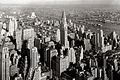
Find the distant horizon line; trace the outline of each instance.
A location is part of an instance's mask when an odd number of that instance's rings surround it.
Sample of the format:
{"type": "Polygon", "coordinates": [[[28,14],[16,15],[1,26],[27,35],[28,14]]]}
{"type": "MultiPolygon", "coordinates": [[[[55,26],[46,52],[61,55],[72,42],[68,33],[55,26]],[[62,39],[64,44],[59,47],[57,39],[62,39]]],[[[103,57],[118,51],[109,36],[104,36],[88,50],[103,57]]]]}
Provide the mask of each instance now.
{"type": "Polygon", "coordinates": [[[96,3],[90,4],[92,3],[68,3],[70,2],[66,3],[46,3],[48,2],[44,3],[22,3],[24,4],[20,3],[1,3],[0,1],[0,6],[1,4],[4,5],[44,5],[44,4],[48,5],[46,4],[51,5],[65,5],[63,4],[70,5],[120,5],[120,4],[112,4],[102,3],[98,3],[94,4],[96,3]]]}
{"type": "Polygon", "coordinates": [[[85,8],[99,8],[104,9],[102,8],[116,9],[120,9],[120,5],[110,4],[79,4],[81,3],[75,4],[39,4],[41,3],[36,4],[32,3],[34,4],[1,4],[0,2],[0,6],[3,7],[34,7],[32,8],[36,7],[40,8],[38,7],[47,7],[52,8],[50,7],[54,8],[53,7],[59,8],[60,7],[64,8],[68,7],[72,8],[76,8],[80,7],[85,8]]]}

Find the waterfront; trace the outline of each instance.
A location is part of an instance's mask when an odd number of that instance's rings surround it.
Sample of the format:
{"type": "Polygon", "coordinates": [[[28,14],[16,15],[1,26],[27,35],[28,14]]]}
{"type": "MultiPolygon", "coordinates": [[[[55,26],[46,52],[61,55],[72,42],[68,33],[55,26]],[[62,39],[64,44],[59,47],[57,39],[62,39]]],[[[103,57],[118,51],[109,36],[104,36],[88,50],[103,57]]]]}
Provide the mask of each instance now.
{"type": "Polygon", "coordinates": [[[106,23],[103,23],[99,22],[97,23],[103,25],[101,27],[95,26],[86,25],[88,26],[86,27],[92,31],[96,31],[98,29],[102,29],[103,30],[105,34],[109,34],[114,31],[118,34],[120,35],[120,25],[116,24],[106,23]]]}

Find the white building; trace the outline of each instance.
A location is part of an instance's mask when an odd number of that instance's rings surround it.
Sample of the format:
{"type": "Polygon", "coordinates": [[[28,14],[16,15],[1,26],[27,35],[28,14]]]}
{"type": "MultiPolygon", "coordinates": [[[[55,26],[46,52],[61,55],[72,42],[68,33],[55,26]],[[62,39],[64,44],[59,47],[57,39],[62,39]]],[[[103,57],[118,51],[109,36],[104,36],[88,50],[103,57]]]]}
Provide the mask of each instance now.
{"type": "Polygon", "coordinates": [[[35,12],[32,12],[31,17],[32,19],[36,18],[35,12]]]}

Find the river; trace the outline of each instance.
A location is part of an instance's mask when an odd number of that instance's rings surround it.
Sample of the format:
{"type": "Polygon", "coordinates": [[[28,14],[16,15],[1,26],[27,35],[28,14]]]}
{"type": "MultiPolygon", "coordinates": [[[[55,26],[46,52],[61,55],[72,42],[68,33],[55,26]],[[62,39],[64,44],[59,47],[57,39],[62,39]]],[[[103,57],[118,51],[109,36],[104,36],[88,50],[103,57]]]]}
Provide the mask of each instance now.
{"type": "Polygon", "coordinates": [[[102,29],[104,33],[105,34],[109,34],[114,31],[119,35],[120,35],[120,25],[108,23],[97,22],[97,23],[103,25],[100,27],[88,25],[86,26],[88,30],[89,29],[94,32],[98,29],[102,29]]]}

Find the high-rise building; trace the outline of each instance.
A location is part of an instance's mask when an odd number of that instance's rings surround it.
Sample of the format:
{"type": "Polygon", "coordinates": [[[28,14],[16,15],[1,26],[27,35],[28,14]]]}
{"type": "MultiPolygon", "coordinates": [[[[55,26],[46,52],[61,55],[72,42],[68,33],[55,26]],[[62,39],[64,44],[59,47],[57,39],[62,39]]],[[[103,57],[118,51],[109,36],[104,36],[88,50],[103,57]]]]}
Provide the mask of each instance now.
{"type": "Polygon", "coordinates": [[[18,25],[17,24],[17,20],[16,19],[12,17],[13,18],[10,18],[9,22],[9,26],[8,31],[9,29],[10,35],[14,36],[13,35],[14,31],[17,29],[18,25]]]}
{"type": "Polygon", "coordinates": [[[57,77],[60,77],[62,72],[66,71],[67,67],[68,69],[69,63],[69,57],[68,56],[64,56],[63,51],[62,49],[61,52],[60,56],[56,56],[56,60],[55,63],[56,67],[55,72],[57,77]]]}
{"type": "Polygon", "coordinates": [[[114,66],[116,72],[118,69],[118,64],[117,59],[114,59],[114,66]]]}
{"type": "Polygon", "coordinates": [[[35,70],[34,77],[33,75],[33,80],[41,80],[41,66],[38,66],[35,70]]]}
{"type": "Polygon", "coordinates": [[[10,79],[9,74],[7,71],[9,71],[9,64],[8,59],[8,55],[9,51],[8,53],[8,47],[1,47],[0,56],[1,56],[0,59],[0,80],[9,80],[10,79]],[[7,57],[6,55],[7,53],[7,57]]]}
{"type": "Polygon", "coordinates": [[[56,34],[56,42],[59,42],[60,40],[60,29],[57,29],[56,34]]]}
{"type": "Polygon", "coordinates": [[[1,64],[0,68],[1,66],[0,71],[0,80],[5,80],[5,53],[4,53],[1,51],[0,57],[1,55],[0,60],[0,66],[1,64]]]}
{"type": "Polygon", "coordinates": [[[115,31],[110,34],[110,38],[112,42],[110,43],[112,43],[112,47],[114,50],[117,46],[117,35],[115,31]]]}
{"type": "Polygon", "coordinates": [[[23,29],[23,40],[28,40],[26,39],[33,38],[34,37],[35,33],[33,28],[26,28],[28,29],[23,29]]]}
{"type": "Polygon", "coordinates": [[[53,56],[57,56],[58,53],[56,49],[54,48],[50,49],[49,50],[47,53],[47,65],[49,68],[50,70],[51,68],[51,61],[53,56]]]}
{"type": "Polygon", "coordinates": [[[87,39],[91,39],[92,34],[93,35],[91,31],[89,29],[86,33],[86,37],[87,39]]]}
{"type": "Polygon", "coordinates": [[[25,60],[24,71],[24,79],[26,79],[27,73],[28,63],[27,56],[25,56],[25,60]]]}
{"type": "Polygon", "coordinates": [[[70,62],[76,63],[75,50],[72,48],[71,47],[68,54],[69,59],[69,63],[70,62]]]}
{"type": "Polygon", "coordinates": [[[84,52],[82,45],[81,47],[76,49],[76,62],[80,62],[83,58],[84,57],[83,50],[84,52]]]}
{"type": "Polygon", "coordinates": [[[15,33],[16,45],[16,49],[20,50],[22,47],[22,30],[16,30],[15,33]]]}
{"type": "Polygon", "coordinates": [[[110,37],[112,40],[116,39],[117,36],[115,31],[113,31],[110,36],[110,37]]]}
{"type": "Polygon", "coordinates": [[[70,18],[68,21],[69,26],[73,26],[72,20],[70,18]]]}
{"type": "Polygon", "coordinates": [[[56,74],[58,77],[62,74],[61,73],[65,71],[68,67],[67,62],[68,64],[68,57],[62,58],[57,56],[56,65],[56,74]]]}
{"type": "Polygon", "coordinates": [[[1,29],[2,27],[1,31],[1,35],[4,35],[6,32],[7,28],[6,27],[6,23],[0,23],[1,26],[2,24],[1,29]]]}
{"type": "Polygon", "coordinates": [[[10,62],[9,52],[8,49],[9,50],[7,46],[6,49],[7,52],[6,53],[5,66],[6,71],[5,69],[6,72],[5,74],[7,74],[5,76],[6,80],[10,80],[10,76],[9,72],[10,62]]]}
{"type": "Polygon", "coordinates": [[[84,56],[83,51],[83,47],[81,45],[80,52],[80,60],[82,60],[84,56]]]}
{"type": "Polygon", "coordinates": [[[35,38],[34,41],[34,46],[38,48],[36,49],[41,49],[42,40],[39,38],[35,38]]]}
{"type": "Polygon", "coordinates": [[[100,43],[99,41],[100,45],[100,49],[104,48],[104,39],[103,34],[103,30],[99,30],[99,37],[100,43]]]}
{"type": "Polygon", "coordinates": [[[98,50],[100,46],[100,42],[99,39],[100,41],[99,37],[99,33],[96,33],[95,36],[95,42],[96,50],[98,50]]]}
{"type": "Polygon", "coordinates": [[[95,49],[97,50],[101,50],[105,47],[104,42],[103,30],[97,30],[96,34],[94,35],[95,45],[95,49]]]}
{"type": "Polygon", "coordinates": [[[16,18],[14,18],[14,32],[18,27],[18,23],[16,18]]]}
{"type": "Polygon", "coordinates": [[[68,69],[69,63],[69,57],[68,56],[64,56],[63,51],[62,49],[61,51],[61,55],[57,56],[54,56],[52,59],[52,64],[53,76],[60,77],[62,72],[66,71],[67,67],[68,69]]]}
{"type": "Polygon", "coordinates": [[[13,35],[14,29],[14,22],[10,17],[9,25],[9,29],[8,29],[11,35],[13,35]]]}
{"type": "Polygon", "coordinates": [[[34,47],[34,41],[35,33],[33,28],[26,28],[28,29],[23,29],[23,35],[22,39],[26,41],[27,41],[27,48],[30,49],[34,47]]]}
{"type": "Polygon", "coordinates": [[[2,29],[3,25],[3,22],[0,22],[0,34],[2,29]]]}
{"type": "Polygon", "coordinates": [[[28,40],[28,44],[27,45],[28,49],[30,49],[34,47],[34,38],[29,38],[28,40]]]}
{"type": "Polygon", "coordinates": [[[91,50],[91,46],[90,39],[84,39],[85,51],[88,50],[88,51],[91,50]]]}
{"type": "Polygon", "coordinates": [[[68,25],[67,24],[65,12],[62,13],[62,18],[60,28],[60,33],[61,43],[64,47],[65,45],[65,48],[68,48],[69,47],[68,36],[68,25]]]}
{"type": "Polygon", "coordinates": [[[83,37],[83,34],[85,29],[84,25],[80,25],[78,29],[78,32],[79,38],[83,37]]]}
{"type": "Polygon", "coordinates": [[[16,74],[18,74],[18,70],[17,65],[11,65],[10,68],[10,76],[12,76],[12,77],[16,74]]]}
{"type": "Polygon", "coordinates": [[[31,63],[31,68],[33,68],[33,69],[37,67],[39,61],[39,57],[38,52],[36,47],[35,47],[31,49],[30,56],[30,61],[31,59],[30,63],[31,61],[30,65],[31,63]]]}
{"type": "Polygon", "coordinates": [[[49,48],[48,47],[44,49],[44,62],[47,63],[48,59],[49,48]]]}

